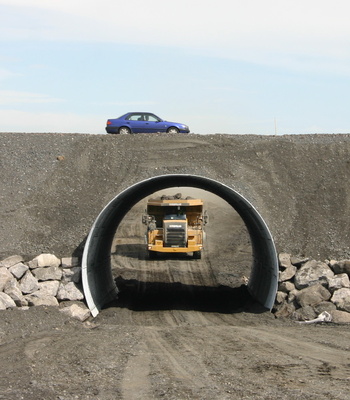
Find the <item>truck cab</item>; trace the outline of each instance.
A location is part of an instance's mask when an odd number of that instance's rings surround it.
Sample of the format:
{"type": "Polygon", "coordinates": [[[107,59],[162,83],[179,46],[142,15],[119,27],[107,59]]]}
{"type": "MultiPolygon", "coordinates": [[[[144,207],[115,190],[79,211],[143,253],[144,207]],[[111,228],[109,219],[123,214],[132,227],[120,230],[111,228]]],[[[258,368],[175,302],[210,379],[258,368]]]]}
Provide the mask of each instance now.
{"type": "Polygon", "coordinates": [[[183,198],[181,194],[173,196],[162,196],[158,198],[148,200],[145,214],[142,220],[147,227],[146,236],[146,243],[150,258],[158,252],[165,253],[188,253],[192,252],[194,258],[201,258],[201,253],[203,249],[204,239],[204,228],[208,218],[206,213],[203,209],[204,205],[202,199],[194,199],[189,197],[183,198]]]}

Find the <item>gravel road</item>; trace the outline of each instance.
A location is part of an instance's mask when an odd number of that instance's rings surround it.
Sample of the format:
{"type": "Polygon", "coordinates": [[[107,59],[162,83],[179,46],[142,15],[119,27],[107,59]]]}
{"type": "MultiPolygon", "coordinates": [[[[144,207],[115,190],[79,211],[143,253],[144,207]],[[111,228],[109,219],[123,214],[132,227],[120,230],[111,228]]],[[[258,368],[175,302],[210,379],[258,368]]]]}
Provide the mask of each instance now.
{"type": "MultiPolygon", "coordinates": [[[[210,194],[192,189],[190,194],[205,197],[210,220],[207,233],[207,244],[201,261],[188,257],[160,257],[155,260],[146,260],[141,217],[144,206],[142,202],[131,209],[116,232],[111,253],[113,273],[121,291],[119,301],[102,310],[98,316],[83,323],[68,318],[56,308],[32,307],[28,310],[5,310],[0,314],[0,399],[24,400],[207,399],[292,399],[349,400],[350,370],[350,330],[348,325],[334,324],[302,325],[289,320],[277,319],[269,312],[261,312],[255,306],[240,301],[244,295],[243,276],[249,276],[252,253],[248,234],[238,215],[222,200],[210,194]]],[[[98,212],[120,189],[156,173],[193,172],[231,183],[245,193],[263,211],[277,238],[277,244],[285,250],[296,249],[305,238],[309,239],[300,252],[310,250],[310,256],[326,253],[346,254],[345,235],[333,229],[332,244],[322,236],[330,226],[345,227],[341,215],[348,215],[348,187],[333,180],[344,180],[349,174],[350,137],[344,134],[335,141],[335,137],[271,138],[258,137],[230,138],[226,135],[166,137],[159,135],[116,137],[104,135],[68,135],[30,134],[28,141],[25,134],[0,134],[4,157],[0,162],[4,172],[1,176],[1,255],[37,255],[41,250],[53,252],[62,257],[80,245],[98,212]],[[300,211],[313,198],[313,207],[300,211]],[[317,156],[310,152],[316,147],[320,150],[317,156]],[[296,228],[303,219],[305,229],[296,228]],[[334,206],[328,195],[339,201],[334,206]],[[331,225],[324,216],[332,215],[331,225]],[[312,164],[318,162],[317,174],[312,164]],[[312,177],[307,184],[302,177],[312,177]],[[311,227],[315,228],[313,240],[311,227]]]]}

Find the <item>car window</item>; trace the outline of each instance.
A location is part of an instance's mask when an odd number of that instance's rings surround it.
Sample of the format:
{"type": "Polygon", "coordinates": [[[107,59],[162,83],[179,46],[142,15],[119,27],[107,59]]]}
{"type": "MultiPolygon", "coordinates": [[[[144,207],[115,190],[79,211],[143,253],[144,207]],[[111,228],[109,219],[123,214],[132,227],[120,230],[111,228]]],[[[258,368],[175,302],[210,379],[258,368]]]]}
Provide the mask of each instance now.
{"type": "Polygon", "coordinates": [[[145,117],[145,119],[152,122],[157,122],[161,120],[155,116],[151,114],[146,114],[145,117]]]}
{"type": "Polygon", "coordinates": [[[127,118],[128,120],[135,121],[141,121],[143,120],[142,115],[143,114],[133,114],[127,118]]]}

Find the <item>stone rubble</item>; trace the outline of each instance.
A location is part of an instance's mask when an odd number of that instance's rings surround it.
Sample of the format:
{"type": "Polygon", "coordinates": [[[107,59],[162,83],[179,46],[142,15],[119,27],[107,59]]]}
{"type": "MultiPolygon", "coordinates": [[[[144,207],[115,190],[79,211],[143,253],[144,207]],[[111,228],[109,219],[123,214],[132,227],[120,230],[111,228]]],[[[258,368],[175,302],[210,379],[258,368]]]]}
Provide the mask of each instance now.
{"type": "MultiPolygon", "coordinates": [[[[293,256],[287,253],[280,253],[279,258],[279,284],[274,307],[272,311],[277,318],[289,318],[297,321],[318,322],[350,323],[350,260],[335,260],[317,261],[293,256]],[[325,319],[319,316],[330,315],[325,319]]],[[[90,312],[84,302],[84,296],[81,283],[81,269],[78,258],[74,257],[58,258],[52,254],[41,254],[32,260],[25,262],[22,256],[14,255],[0,261],[0,310],[11,308],[27,308],[31,306],[52,306],[59,307],[61,311],[80,321],[84,321],[90,317],[90,312]]]]}
{"type": "Polygon", "coordinates": [[[350,260],[340,260],[342,261],[331,260],[319,261],[306,258],[299,258],[287,253],[279,253],[279,281],[278,290],[274,307],[272,311],[277,318],[283,317],[292,319],[298,321],[321,322],[320,315],[330,315],[330,317],[322,322],[349,323],[350,323],[350,260]]]}
{"type": "Polygon", "coordinates": [[[81,282],[81,269],[78,258],[74,257],[69,257],[60,259],[52,254],[42,254],[27,262],[21,256],[15,255],[0,261],[0,310],[4,310],[10,308],[20,308],[25,309],[31,306],[51,306],[58,307],[63,312],[80,321],[84,321],[90,316],[90,312],[83,301],[84,297],[81,282]]]}

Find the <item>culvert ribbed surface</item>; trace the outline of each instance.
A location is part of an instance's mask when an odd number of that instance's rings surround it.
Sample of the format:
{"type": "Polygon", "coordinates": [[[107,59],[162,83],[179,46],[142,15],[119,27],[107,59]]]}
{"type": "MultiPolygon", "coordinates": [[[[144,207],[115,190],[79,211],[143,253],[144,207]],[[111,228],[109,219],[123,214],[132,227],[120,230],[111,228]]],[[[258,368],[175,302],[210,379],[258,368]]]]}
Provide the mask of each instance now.
{"type": "Polygon", "coordinates": [[[192,175],[180,175],[172,174],[153,177],[135,184],[129,187],[119,194],[105,206],[96,219],[89,233],[84,249],[82,265],[83,287],[86,300],[93,316],[96,316],[104,305],[115,298],[118,291],[112,274],[110,253],[114,235],[119,225],[129,210],[137,203],[153,193],[164,189],[176,187],[193,187],[213,193],[223,199],[239,214],[246,226],[250,237],[253,255],[253,263],[248,285],[248,289],[252,297],[267,309],[272,309],[277,289],[278,277],[278,259],[273,239],[269,229],[262,217],[252,204],[240,194],[226,185],[214,180],[205,177],[192,175]]]}

